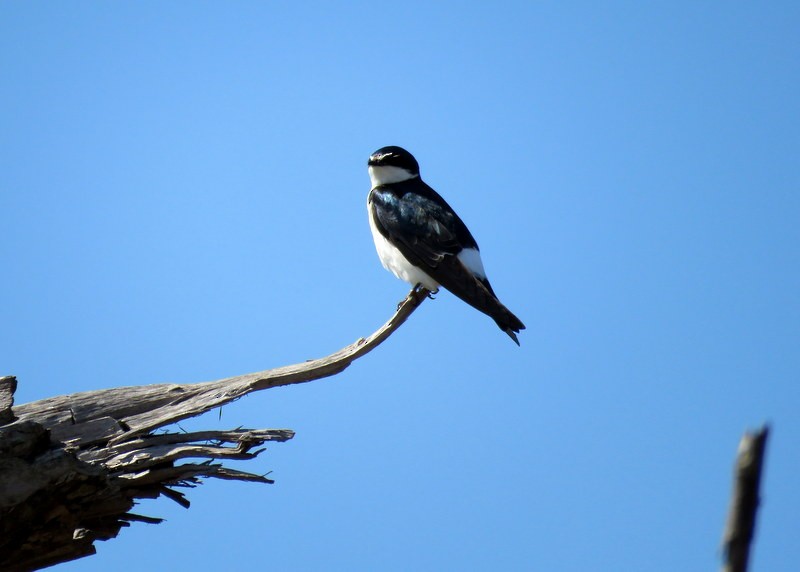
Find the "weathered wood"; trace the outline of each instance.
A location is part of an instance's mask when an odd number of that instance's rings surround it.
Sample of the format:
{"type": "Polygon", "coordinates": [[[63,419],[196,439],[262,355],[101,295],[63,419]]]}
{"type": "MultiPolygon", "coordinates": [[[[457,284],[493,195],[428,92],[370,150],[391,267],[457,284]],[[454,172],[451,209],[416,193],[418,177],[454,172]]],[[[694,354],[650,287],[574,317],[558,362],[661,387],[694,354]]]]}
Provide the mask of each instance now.
{"type": "Polygon", "coordinates": [[[0,424],[8,423],[14,419],[13,413],[10,408],[13,406],[13,396],[16,389],[17,382],[15,376],[7,376],[3,377],[0,377],[0,424]]]}
{"type": "MultiPolygon", "coordinates": [[[[374,349],[401,325],[428,295],[426,290],[412,290],[389,321],[367,338],[362,338],[329,356],[296,364],[209,382],[190,384],[160,384],[115,388],[54,397],[14,407],[13,411],[19,419],[34,419],[45,427],[69,438],[79,439],[83,445],[82,431],[90,431],[89,422],[105,417],[116,420],[120,427],[104,436],[112,443],[129,440],[133,436],[191,417],[233,401],[253,391],[311,381],[336,374],[344,370],[354,361],[374,349]]],[[[98,439],[93,433],[87,439],[98,439]]]]}
{"type": "Polygon", "coordinates": [[[723,551],[724,555],[723,572],[747,572],[751,544],[754,537],[757,511],[760,501],[759,491],[769,427],[765,426],[754,432],[746,432],[740,441],[734,471],[734,487],[731,499],[731,503],[723,537],[723,551]]]}
{"type": "Polygon", "coordinates": [[[95,553],[93,542],[115,537],[121,528],[133,522],[158,523],[160,519],[130,512],[137,499],[164,496],[188,508],[190,502],[175,487],[195,487],[203,477],[271,483],[266,477],[226,468],[212,461],[219,459],[252,459],[260,454],[264,443],[291,439],[294,433],[289,429],[208,431],[154,434],[155,430],[221,406],[254,391],[315,380],[337,374],[387,339],[427,297],[427,290],[412,290],[391,318],[378,331],[326,357],[292,365],[211,382],[191,384],[160,384],[106,389],[54,397],[13,407],[16,378],[0,377],[0,570],[33,570],[95,553]],[[201,458],[207,461],[177,464],[181,460],[201,458]]]}
{"type": "Polygon", "coordinates": [[[0,427],[0,459],[5,457],[16,458],[28,458],[35,454],[46,450],[49,444],[48,432],[40,425],[30,420],[16,421],[16,422],[0,427]]]}

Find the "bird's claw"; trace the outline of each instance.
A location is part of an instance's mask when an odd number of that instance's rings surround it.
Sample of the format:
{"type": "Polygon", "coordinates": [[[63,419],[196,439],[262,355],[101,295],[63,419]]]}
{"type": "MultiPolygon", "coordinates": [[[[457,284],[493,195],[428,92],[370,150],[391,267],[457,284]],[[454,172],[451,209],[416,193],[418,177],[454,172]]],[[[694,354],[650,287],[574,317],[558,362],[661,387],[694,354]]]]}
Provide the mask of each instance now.
{"type": "Polygon", "coordinates": [[[419,282],[414,288],[414,292],[424,292],[427,298],[431,299],[431,300],[435,299],[435,296],[439,291],[438,287],[433,290],[429,290],[420,283],[419,282]]]}
{"type": "Polygon", "coordinates": [[[424,287],[421,283],[416,283],[418,284],[414,285],[410,293],[402,300],[397,304],[397,310],[399,311],[401,307],[409,301],[414,301],[416,306],[421,301],[417,297],[420,293],[424,293],[427,298],[434,299],[434,294],[437,294],[439,290],[438,288],[433,291],[431,291],[424,287]]]}

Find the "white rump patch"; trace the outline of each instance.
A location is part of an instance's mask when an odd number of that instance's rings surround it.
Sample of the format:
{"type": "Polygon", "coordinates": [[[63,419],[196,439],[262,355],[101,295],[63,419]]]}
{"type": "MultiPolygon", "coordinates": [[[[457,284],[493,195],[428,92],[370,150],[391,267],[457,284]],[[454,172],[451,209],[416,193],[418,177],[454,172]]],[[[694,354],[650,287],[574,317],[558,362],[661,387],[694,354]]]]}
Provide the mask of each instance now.
{"type": "Polygon", "coordinates": [[[486,275],[480,254],[478,250],[474,248],[465,248],[458,254],[458,258],[464,266],[480,279],[485,279],[486,275]]]}

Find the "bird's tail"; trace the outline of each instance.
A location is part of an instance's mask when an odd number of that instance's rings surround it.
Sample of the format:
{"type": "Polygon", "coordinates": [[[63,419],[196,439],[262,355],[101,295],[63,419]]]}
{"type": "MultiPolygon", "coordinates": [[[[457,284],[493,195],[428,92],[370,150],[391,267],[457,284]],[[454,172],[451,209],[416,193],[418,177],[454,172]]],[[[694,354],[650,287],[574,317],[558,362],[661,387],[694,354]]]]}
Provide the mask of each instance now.
{"type": "Polygon", "coordinates": [[[507,308],[493,295],[488,295],[484,304],[480,307],[473,305],[477,309],[494,319],[499,328],[503,331],[520,347],[520,343],[516,334],[525,329],[525,325],[507,308]]]}
{"type": "Polygon", "coordinates": [[[488,304],[491,308],[491,313],[481,308],[477,308],[494,319],[500,329],[506,333],[519,347],[520,345],[518,338],[516,334],[521,330],[525,329],[525,325],[509,310],[500,302],[487,278],[482,278],[481,282],[493,299],[493,303],[488,304]]]}
{"type": "Polygon", "coordinates": [[[476,309],[494,319],[500,329],[505,332],[519,347],[520,344],[516,334],[525,328],[525,324],[498,300],[487,278],[477,280],[473,279],[459,281],[458,285],[442,284],[458,297],[476,309]]]}
{"type": "Polygon", "coordinates": [[[519,347],[520,344],[516,334],[521,330],[525,329],[525,325],[512,313],[499,302],[497,303],[504,309],[504,315],[502,318],[493,316],[499,328],[504,331],[519,347]]]}

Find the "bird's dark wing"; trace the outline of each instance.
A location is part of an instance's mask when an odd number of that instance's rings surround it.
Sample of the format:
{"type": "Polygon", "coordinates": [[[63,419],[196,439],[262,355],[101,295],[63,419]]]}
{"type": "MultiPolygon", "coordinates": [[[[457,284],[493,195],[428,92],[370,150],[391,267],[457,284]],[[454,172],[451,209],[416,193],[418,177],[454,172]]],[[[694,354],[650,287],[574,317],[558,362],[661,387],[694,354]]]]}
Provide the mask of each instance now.
{"type": "Polygon", "coordinates": [[[410,262],[426,270],[437,267],[446,256],[458,254],[462,247],[457,235],[456,216],[452,211],[430,198],[414,192],[399,193],[394,187],[377,187],[371,191],[370,200],[378,229],[391,243],[397,247],[410,262]]]}
{"type": "Polygon", "coordinates": [[[447,204],[427,186],[417,192],[394,185],[374,188],[369,195],[377,228],[405,257],[408,261],[423,270],[441,285],[472,306],[493,318],[503,330],[517,342],[514,332],[524,329],[523,323],[497,299],[487,281],[481,280],[465,267],[457,256],[464,247],[477,248],[477,244],[463,223],[447,204]]]}

